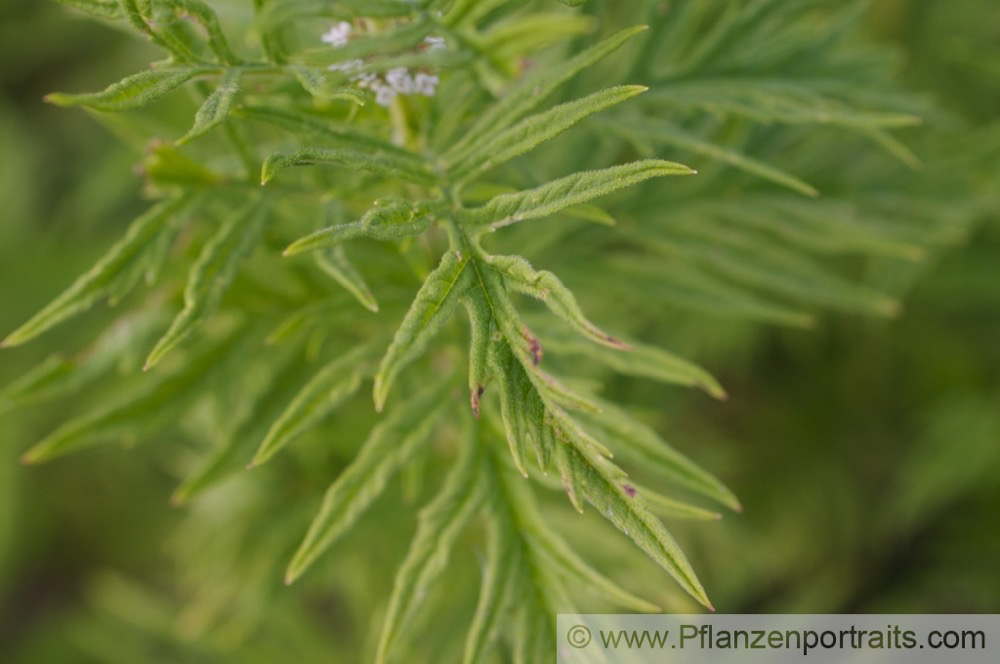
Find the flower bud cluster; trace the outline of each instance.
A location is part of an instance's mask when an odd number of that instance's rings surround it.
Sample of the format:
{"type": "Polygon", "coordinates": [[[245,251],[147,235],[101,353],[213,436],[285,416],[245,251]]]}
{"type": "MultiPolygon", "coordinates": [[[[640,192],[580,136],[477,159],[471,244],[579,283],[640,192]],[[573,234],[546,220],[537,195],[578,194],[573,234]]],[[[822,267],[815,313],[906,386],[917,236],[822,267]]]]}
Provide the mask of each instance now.
{"type": "MultiPolygon", "coordinates": [[[[439,82],[439,76],[424,72],[411,72],[407,67],[398,67],[388,71],[383,75],[369,71],[364,71],[365,62],[361,59],[354,59],[329,65],[329,70],[342,72],[360,88],[370,89],[375,93],[376,103],[387,108],[398,95],[410,95],[419,94],[429,97],[434,96],[439,82]]],[[[353,31],[350,23],[343,21],[331,27],[320,39],[334,48],[339,48],[347,44],[353,31]]],[[[437,51],[446,48],[443,37],[428,36],[423,44],[427,51],[437,51]]]]}

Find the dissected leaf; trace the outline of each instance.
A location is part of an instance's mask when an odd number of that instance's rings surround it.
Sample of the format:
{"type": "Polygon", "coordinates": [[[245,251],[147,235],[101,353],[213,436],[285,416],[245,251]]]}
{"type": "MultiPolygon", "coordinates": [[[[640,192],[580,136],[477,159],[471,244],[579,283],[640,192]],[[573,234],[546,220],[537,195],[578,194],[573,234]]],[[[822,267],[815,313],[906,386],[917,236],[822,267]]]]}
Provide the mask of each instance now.
{"type": "Polygon", "coordinates": [[[615,449],[623,456],[644,467],[651,468],[684,486],[737,511],[742,510],[739,502],[733,493],[719,481],[661,439],[655,431],[638,421],[620,408],[602,399],[600,412],[581,413],[577,416],[588,425],[605,434],[608,440],[615,440],[615,449]]]}
{"type": "Polygon", "coordinates": [[[656,347],[628,340],[629,352],[616,352],[586,343],[573,336],[553,329],[536,326],[540,330],[546,346],[555,352],[576,355],[596,361],[619,373],[632,376],[650,378],[662,382],[700,388],[717,399],[726,399],[725,391],[714,377],[702,368],[672,353],[656,347]]]}
{"type": "Polygon", "coordinates": [[[542,301],[554,313],[587,338],[599,344],[623,351],[630,350],[628,345],[604,332],[588,320],[580,309],[572,292],[553,274],[547,271],[535,271],[528,261],[518,256],[487,256],[484,260],[488,265],[502,274],[507,285],[514,290],[522,292],[542,301]]]}
{"type": "Polygon", "coordinates": [[[490,226],[494,229],[522,221],[546,217],[563,210],[634,185],[651,178],[675,175],[689,175],[695,172],[683,165],[660,160],[646,160],[604,169],[577,173],[548,183],[531,190],[497,196],[483,207],[459,210],[458,217],[461,222],[473,226],[490,226]]]}
{"type": "Polygon", "coordinates": [[[687,559],[665,527],[651,511],[633,485],[616,473],[611,465],[601,458],[585,455],[574,447],[568,450],[568,464],[572,469],[584,496],[604,516],[673,577],[692,597],[711,610],[712,606],[687,559]]]}

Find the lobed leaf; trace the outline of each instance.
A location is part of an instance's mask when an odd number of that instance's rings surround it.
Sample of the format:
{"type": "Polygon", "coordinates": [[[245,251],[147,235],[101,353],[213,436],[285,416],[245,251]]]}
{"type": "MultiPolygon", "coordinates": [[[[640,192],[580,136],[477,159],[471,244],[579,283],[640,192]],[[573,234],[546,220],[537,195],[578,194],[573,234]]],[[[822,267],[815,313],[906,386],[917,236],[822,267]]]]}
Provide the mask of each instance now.
{"type": "Polygon", "coordinates": [[[585,317],[572,293],[553,273],[546,271],[535,271],[527,260],[518,256],[498,256],[492,255],[484,257],[485,263],[503,275],[506,284],[513,290],[527,294],[545,303],[552,312],[564,320],[585,337],[599,344],[619,350],[629,350],[630,346],[604,332],[585,317]]]}
{"type": "Polygon", "coordinates": [[[578,480],[581,492],[594,507],[676,580],[686,592],[707,608],[714,610],[687,559],[670,534],[638,494],[634,486],[623,480],[614,467],[603,459],[586,454],[574,446],[568,450],[568,463],[578,480]]]}
{"type": "Polygon", "coordinates": [[[45,100],[60,106],[84,106],[101,111],[122,111],[141,107],[167,94],[195,76],[199,71],[195,69],[163,69],[145,71],[128,77],[110,86],[101,92],[76,94],[64,93],[53,93],[46,95],[45,100]]]}
{"type": "MultiPolygon", "coordinates": [[[[374,427],[359,452],[328,489],[319,512],[310,525],[307,535],[293,557],[286,573],[285,582],[291,584],[340,536],[344,533],[384,490],[391,476],[411,459],[417,451],[430,437],[439,418],[448,404],[443,398],[449,383],[445,380],[414,396],[408,403],[396,409],[374,427]]],[[[464,477],[464,483],[472,480],[468,477],[464,477]]]]}
{"type": "Polygon", "coordinates": [[[78,278],[72,285],[38,313],[4,339],[0,346],[5,347],[23,344],[70,317],[88,309],[98,300],[105,297],[120,299],[136,284],[145,268],[145,255],[151,245],[159,235],[167,230],[174,216],[190,203],[190,197],[183,196],[161,202],[133,221],[126,233],[92,268],[78,278]]]}
{"type": "Polygon", "coordinates": [[[489,226],[494,229],[522,221],[546,217],[563,210],[634,185],[651,178],[676,175],[690,175],[696,172],[683,165],[660,160],[645,160],[598,170],[581,172],[558,179],[530,190],[496,196],[484,206],[459,211],[458,218],[463,224],[475,227],[489,226]]]}
{"type": "Polygon", "coordinates": [[[241,260],[254,248],[263,229],[266,217],[258,202],[254,201],[229,217],[204,247],[190,270],[184,293],[185,306],[171,324],[168,330],[151,351],[143,369],[148,370],[160,362],[165,355],[185,339],[211,316],[219,306],[235,275],[241,260]]]}
{"type": "Polygon", "coordinates": [[[177,141],[177,145],[183,145],[205,134],[226,120],[232,108],[236,96],[239,92],[242,75],[242,69],[228,69],[216,89],[206,99],[196,113],[193,127],[181,138],[177,141]]]}
{"type": "Polygon", "coordinates": [[[471,283],[471,279],[466,269],[470,258],[449,251],[444,254],[437,268],[428,275],[396,332],[375,376],[373,394],[376,410],[382,410],[389,391],[399,372],[424,352],[430,340],[440,332],[471,283]]]}

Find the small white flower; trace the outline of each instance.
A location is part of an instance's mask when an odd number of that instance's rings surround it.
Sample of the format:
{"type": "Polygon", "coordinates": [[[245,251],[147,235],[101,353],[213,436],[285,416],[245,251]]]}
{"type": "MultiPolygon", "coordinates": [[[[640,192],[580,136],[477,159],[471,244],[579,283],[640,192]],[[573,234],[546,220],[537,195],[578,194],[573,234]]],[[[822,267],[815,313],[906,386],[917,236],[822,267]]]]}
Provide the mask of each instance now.
{"type": "Polygon", "coordinates": [[[371,85],[371,89],[376,92],[376,103],[380,106],[385,107],[389,107],[397,95],[398,94],[396,90],[380,81],[374,81],[371,85]]]}
{"type": "Polygon", "coordinates": [[[430,52],[445,50],[446,49],[445,38],[438,36],[429,36],[425,38],[424,43],[430,52]]]}
{"type": "Polygon", "coordinates": [[[405,67],[399,67],[388,71],[385,75],[385,80],[396,92],[404,94],[409,94],[413,91],[415,84],[414,80],[405,67]]]}
{"type": "Polygon", "coordinates": [[[423,73],[418,73],[415,78],[414,91],[429,97],[434,96],[439,80],[439,76],[423,73]]]}
{"type": "Polygon", "coordinates": [[[345,21],[341,22],[330,28],[329,31],[322,35],[321,40],[335,48],[341,47],[347,44],[352,30],[351,24],[345,21]]]}

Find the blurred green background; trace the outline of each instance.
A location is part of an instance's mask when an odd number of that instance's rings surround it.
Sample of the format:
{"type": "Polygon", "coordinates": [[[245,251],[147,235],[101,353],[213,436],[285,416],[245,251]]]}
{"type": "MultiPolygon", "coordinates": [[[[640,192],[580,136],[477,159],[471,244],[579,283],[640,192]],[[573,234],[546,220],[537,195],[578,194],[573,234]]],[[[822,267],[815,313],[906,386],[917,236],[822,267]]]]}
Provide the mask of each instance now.
{"type": "MultiPolygon", "coordinates": [[[[1000,230],[1000,210],[993,206],[966,245],[935,258],[910,276],[904,316],[889,322],[828,315],[816,331],[754,330],[720,356],[698,358],[721,377],[732,397],[726,404],[687,399],[669,421],[670,432],[740,496],[746,511],[715,523],[676,528],[717,607],[728,612],[1000,612],[1000,230]]],[[[17,456],[67,415],[46,407],[4,412],[0,406],[0,661],[108,661],[116,651],[123,662],[144,651],[151,661],[212,661],[212,644],[180,647],[167,631],[180,595],[177,533],[186,515],[167,504],[176,479],[165,471],[167,449],[139,454],[114,446],[41,467],[21,467],[17,456]]],[[[73,15],[54,3],[4,0],[0,5],[0,294],[0,331],[12,330],[103,252],[141,205],[139,178],[123,178],[139,157],[80,112],[56,109],[41,102],[44,93],[58,89],[98,89],[151,58],[145,46],[111,29],[73,15]]],[[[909,88],[926,93],[949,114],[942,130],[957,144],[996,133],[1000,94],[1000,6],[980,0],[878,0],[866,17],[871,38],[896,43],[905,53],[901,77],[909,88]]],[[[0,354],[0,385],[6,385],[58,348],[78,349],[77,339],[97,333],[96,318],[87,316],[34,344],[0,354]]],[[[364,609],[309,605],[326,629],[306,635],[290,609],[276,627],[283,635],[269,642],[274,649],[331,647],[348,614],[364,615],[364,609]]],[[[954,175],[972,188],[999,184],[996,154],[954,175]]],[[[386,595],[388,579],[373,594],[386,595]]],[[[602,562],[613,565],[611,549],[602,562]]]]}

